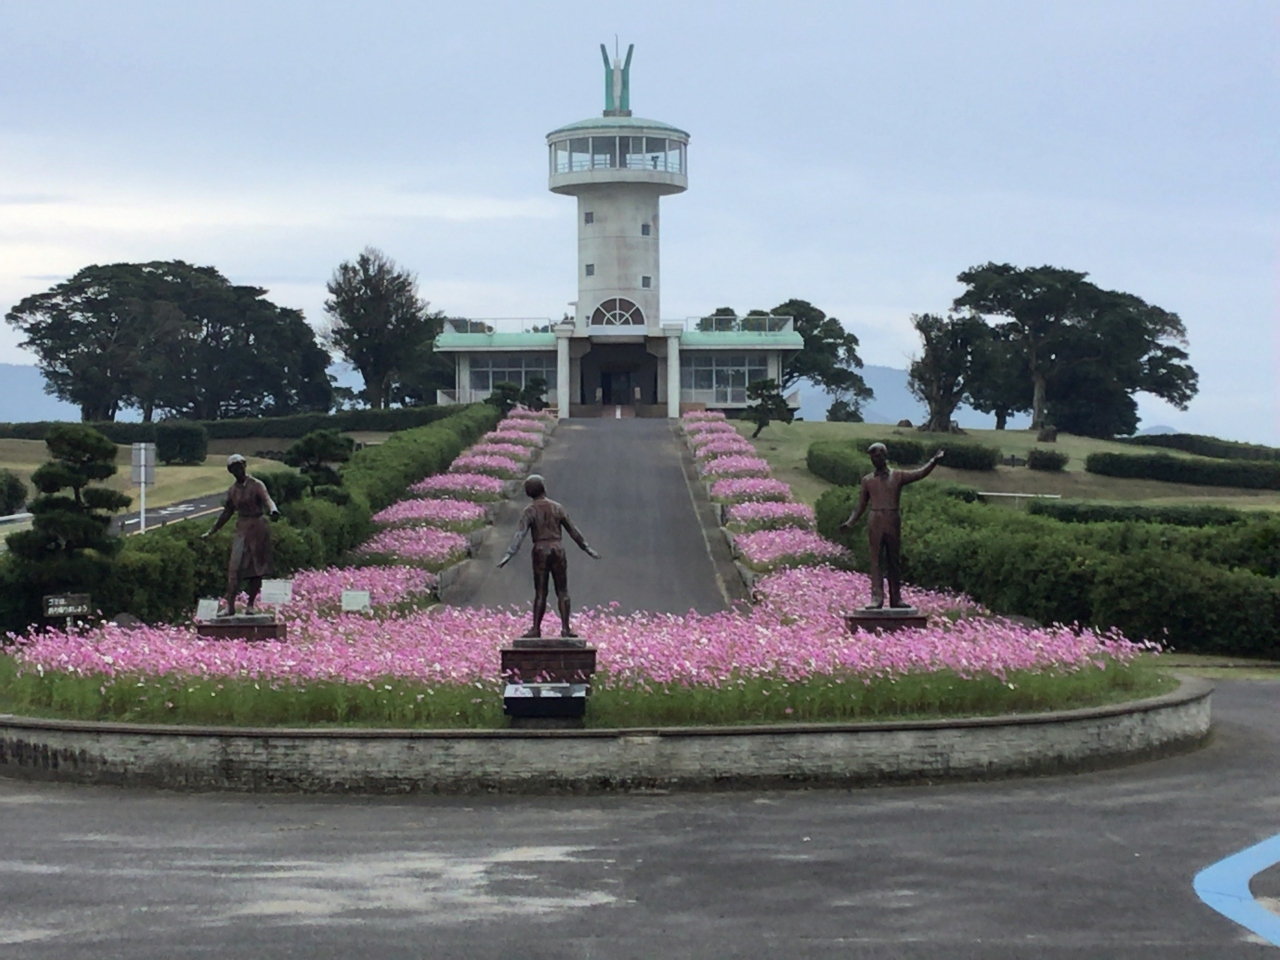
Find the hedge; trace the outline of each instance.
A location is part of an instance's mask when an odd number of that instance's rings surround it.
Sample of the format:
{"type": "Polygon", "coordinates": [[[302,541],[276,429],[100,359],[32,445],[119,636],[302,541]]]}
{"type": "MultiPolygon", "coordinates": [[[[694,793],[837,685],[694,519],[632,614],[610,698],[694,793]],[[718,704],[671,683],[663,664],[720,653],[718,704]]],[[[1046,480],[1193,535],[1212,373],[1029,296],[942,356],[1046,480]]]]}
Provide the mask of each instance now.
{"type": "Polygon", "coordinates": [[[1000,448],[969,443],[944,441],[937,446],[945,455],[942,464],[952,469],[976,471],[994,471],[999,461],[1000,455],[1000,448]]]}
{"type": "MultiPolygon", "coordinates": [[[[299,569],[322,567],[333,563],[372,533],[371,515],[397,499],[409,485],[426,476],[443,471],[459,453],[497,423],[499,415],[495,407],[480,404],[454,409],[452,415],[434,424],[394,434],[386,443],[358,450],[342,473],[348,502],[340,506],[321,496],[282,503],[283,520],[271,524],[274,575],[285,576],[299,569]]],[[[124,611],[147,621],[171,621],[187,615],[199,596],[220,596],[225,590],[227,561],[234,532],[232,523],[208,540],[199,539],[206,523],[175,523],[125,539],[105,584],[93,595],[95,605],[108,617],[124,611]]],[[[15,566],[7,555],[0,558],[0,591],[25,589],[17,584],[15,566]]],[[[21,631],[27,623],[14,620],[20,605],[0,604],[0,631],[21,631]]],[[[277,487],[284,473],[267,474],[277,487]]]]}
{"type": "MultiPolygon", "coordinates": [[[[1021,615],[1043,622],[1082,623],[1105,629],[1117,627],[1130,637],[1156,640],[1179,650],[1245,656],[1280,658],[1280,584],[1270,563],[1271,576],[1232,564],[1248,555],[1257,561],[1280,554],[1280,521],[1270,520],[1205,530],[1138,524],[1061,524],[1049,518],[961,502],[943,495],[934,484],[922,483],[903,514],[903,578],[923,586],[963,591],[998,613],[1021,615]]],[[[855,488],[841,487],[825,492],[815,508],[820,533],[852,549],[856,565],[865,568],[867,551],[865,527],[844,534],[837,529],[859,493],[855,488]]]]}
{"type": "Polygon", "coordinates": [[[1182,505],[1152,506],[1139,504],[1119,505],[1088,501],[1054,500],[1033,500],[1027,504],[1027,512],[1047,516],[1062,522],[1074,523],[1129,522],[1149,523],[1183,527],[1209,527],[1224,526],[1243,522],[1247,516],[1241,511],[1221,506],[1201,505],[1182,505]]]}
{"type": "Polygon", "coordinates": [[[1220,439],[1212,436],[1189,434],[1164,434],[1119,438],[1119,442],[1140,446],[1173,449],[1206,457],[1237,460],[1280,461],[1280,448],[1220,439]]]}
{"type": "Polygon", "coordinates": [[[1258,489],[1280,489],[1280,462],[1268,462],[1233,460],[1217,460],[1194,457],[1176,457],[1161,453],[1148,455],[1096,452],[1086,458],[1086,471],[1097,474],[1125,478],[1147,479],[1204,486],[1216,486],[1258,489]]]}
{"type": "MultiPolygon", "coordinates": [[[[261,437],[299,438],[314,430],[332,429],[344,432],[361,431],[396,432],[427,425],[455,414],[461,408],[451,405],[425,405],[383,410],[351,410],[332,413],[310,413],[279,417],[245,418],[199,421],[176,421],[204,426],[210,439],[239,439],[261,437]]],[[[153,423],[107,422],[89,424],[117,444],[130,444],[134,442],[156,442],[158,425],[171,421],[158,421],[153,423]]],[[[57,421],[38,421],[21,423],[0,423],[0,439],[44,440],[57,421]]]]}
{"type": "Polygon", "coordinates": [[[889,438],[877,440],[863,438],[855,441],[855,448],[864,454],[875,443],[881,443],[886,447],[888,460],[893,463],[905,465],[913,465],[921,463],[925,458],[925,451],[924,446],[920,441],[897,438],[889,438]]]}
{"type": "Polygon", "coordinates": [[[1027,468],[1034,470],[1052,472],[1059,472],[1063,470],[1070,459],[1069,455],[1056,451],[1033,448],[1027,453],[1027,468]]]}
{"type": "Polygon", "coordinates": [[[873,467],[868,457],[858,452],[852,444],[839,441],[817,441],[809,446],[806,457],[806,465],[810,473],[839,486],[857,486],[865,475],[872,472],[873,467]]]}
{"type": "Polygon", "coordinates": [[[156,457],[161,463],[202,464],[207,456],[208,450],[208,433],[205,427],[199,423],[175,420],[158,422],[155,426],[156,457]]]}

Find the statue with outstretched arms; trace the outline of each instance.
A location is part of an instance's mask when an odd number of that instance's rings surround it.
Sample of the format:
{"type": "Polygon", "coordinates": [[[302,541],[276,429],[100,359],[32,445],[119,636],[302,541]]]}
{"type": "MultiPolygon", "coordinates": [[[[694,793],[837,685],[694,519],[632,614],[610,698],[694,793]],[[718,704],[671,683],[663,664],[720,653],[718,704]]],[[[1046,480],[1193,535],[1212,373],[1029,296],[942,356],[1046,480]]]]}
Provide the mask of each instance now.
{"type": "Polygon", "coordinates": [[[872,602],[869,608],[882,608],[884,604],[884,576],[887,568],[889,584],[889,604],[892,609],[905,607],[901,599],[900,558],[901,532],[900,495],[902,487],[927,477],[945,454],[940,450],[921,468],[914,470],[889,470],[887,463],[887,449],[883,443],[874,443],[867,449],[875,470],[862,478],[858,503],[848,519],[840,524],[840,530],[847,531],[867,512],[870,541],[870,573],[872,588],[872,602]]]}
{"type": "Polygon", "coordinates": [[[497,565],[501,569],[516,555],[527,533],[533,533],[532,564],[535,591],[532,628],[524,638],[541,638],[541,624],[546,608],[549,576],[554,582],[561,625],[561,636],[567,638],[576,637],[570,628],[570,600],[567,588],[567,563],[561,531],[565,531],[582,550],[595,559],[601,556],[588,545],[561,505],[547,497],[543,477],[531,474],[525,481],[525,491],[532,501],[525,509],[506,553],[497,565]]]}

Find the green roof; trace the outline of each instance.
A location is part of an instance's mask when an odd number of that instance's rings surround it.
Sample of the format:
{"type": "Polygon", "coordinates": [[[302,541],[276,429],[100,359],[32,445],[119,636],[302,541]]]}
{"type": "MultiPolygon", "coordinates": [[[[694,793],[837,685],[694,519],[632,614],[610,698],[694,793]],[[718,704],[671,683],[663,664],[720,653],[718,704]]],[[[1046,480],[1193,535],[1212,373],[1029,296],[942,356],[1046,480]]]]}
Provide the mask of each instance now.
{"type": "Polygon", "coordinates": [[[435,349],[445,351],[490,350],[547,350],[552,351],[556,349],[556,334],[549,332],[542,333],[514,332],[508,333],[496,332],[491,334],[479,333],[460,333],[447,330],[440,333],[435,339],[435,349]]]}
{"type": "Polygon", "coordinates": [[[556,129],[546,136],[550,137],[562,133],[582,130],[603,128],[628,129],[642,128],[669,131],[679,134],[687,139],[690,135],[685,131],[672,125],[658,121],[643,118],[626,116],[603,116],[579,121],[556,129]]]}

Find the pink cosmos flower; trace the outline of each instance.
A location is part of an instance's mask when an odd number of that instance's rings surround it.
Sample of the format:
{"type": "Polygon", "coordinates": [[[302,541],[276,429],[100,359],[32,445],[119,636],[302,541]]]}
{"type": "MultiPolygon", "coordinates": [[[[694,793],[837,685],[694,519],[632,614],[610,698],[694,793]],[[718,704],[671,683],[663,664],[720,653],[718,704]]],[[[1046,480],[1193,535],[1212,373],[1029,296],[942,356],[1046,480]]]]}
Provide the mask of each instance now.
{"type": "Polygon", "coordinates": [[[745,477],[767,477],[771,475],[771,468],[768,462],[762,458],[736,455],[729,455],[710,460],[702,464],[700,468],[701,475],[706,478],[745,477]]]}
{"type": "Polygon", "coordinates": [[[436,575],[419,567],[390,565],[389,566],[331,567],[319,570],[299,571],[293,575],[292,602],[280,611],[287,618],[307,615],[323,608],[332,610],[340,604],[342,592],[349,590],[369,591],[373,607],[382,607],[423,596],[435,590],[437,583],[436,575]]]}
{"type": "Polygon", "coordinates": [[[398,501],[374,515],[371,521],[380,526],[417,525],[436,526],[461,531],[474,529],[484,524],[487,516],[485,508],[478,503],[452,499],[424,498],[398,501]]]}
{"type": "Polygon", "coordinates": [[[501,456],[523,464],[527,463],[531,457],[532,448],[525,445],[510,443],[499,443],[481,442],[464,451],[466,455],[501,456]]]}
{"type": "Polygon", "coordinates": [[[464,454],[455,459],[449,469],[450,473],[459,474],[484,474],[506,480],[516,479],[525,475],[521,464],[510,458],[484,455],[470,455],[464,454]]]}
{"type": "Polygon", "coordinates": [[[686,425],[702,421],[723,420],[727,417],[723,411],[711,410],[702,410],[700,411],[690,411],[682,414],[681,419],[682,425],[686,425]]]}
{"type": "Polygon", "coordinates": [[[444,498],[485,502],[502,499],[505,488],[504,482],[498,478],[481,474],[440,474],[423,479],[409,488],[409,493],[428,498],[444,498]]]}
{"type": "Polygon", "coordinates": [[[713,483],[710,489],[711,500],[727,503],[739,503],[750,500],[759,501],[789,501],[791,497],[791,489],[785,482],[766,478],[739,478],[719,480],[713,483]]]}
{"type": "Polygon", "coordinates": [[[770,570],[782,566],[814,565],[824,561],[842,559],[848,555],[845,549],[812,531],[794,528],[760,530],[737,536],[735,542],[746,564],[756,570],[770,570]]]}
{"type": "Polygon", "coordinates": [[[380,532],[356,549],[358,555],[391,556],[406,561],[423,563],[438,569],[465,558],[467,550],[467,538],[458,533],[431,527],[395,527],[380,532]]]}
{"type": "Polygon", "coordinates": [[[727,511],[726,521],[731,530],[744,533],[759,530],[792,527],[804,529],[813,529],[815,525],[815,517],[813,509],[805,504],[770,501],[747,501],[730,506],[727,511]]]}

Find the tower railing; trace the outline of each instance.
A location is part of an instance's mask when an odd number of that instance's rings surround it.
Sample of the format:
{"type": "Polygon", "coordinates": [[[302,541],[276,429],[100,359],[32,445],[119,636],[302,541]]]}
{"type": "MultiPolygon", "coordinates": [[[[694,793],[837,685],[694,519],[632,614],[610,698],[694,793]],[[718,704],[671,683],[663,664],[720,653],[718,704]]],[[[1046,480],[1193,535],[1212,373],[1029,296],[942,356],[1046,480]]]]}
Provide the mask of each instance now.
{"type": "Polygon", "coordinates": [[[482,334],[505,333],[551,333],[556,322],[547,317],[531,318],[505,317],[507,318],[445,318],[443,322],[446,330],[456,333],[482,334]]]}
{"type": "Polygon", "coordinates": [[[790,316],[760,315],[735,316],[723,315],[712,315],[710,316],[685,318],[685,329],[693,331],[722,333],[733,332],[767,332],[771,333],[790,332],[794,329],[794,318],[790,316]]]}

